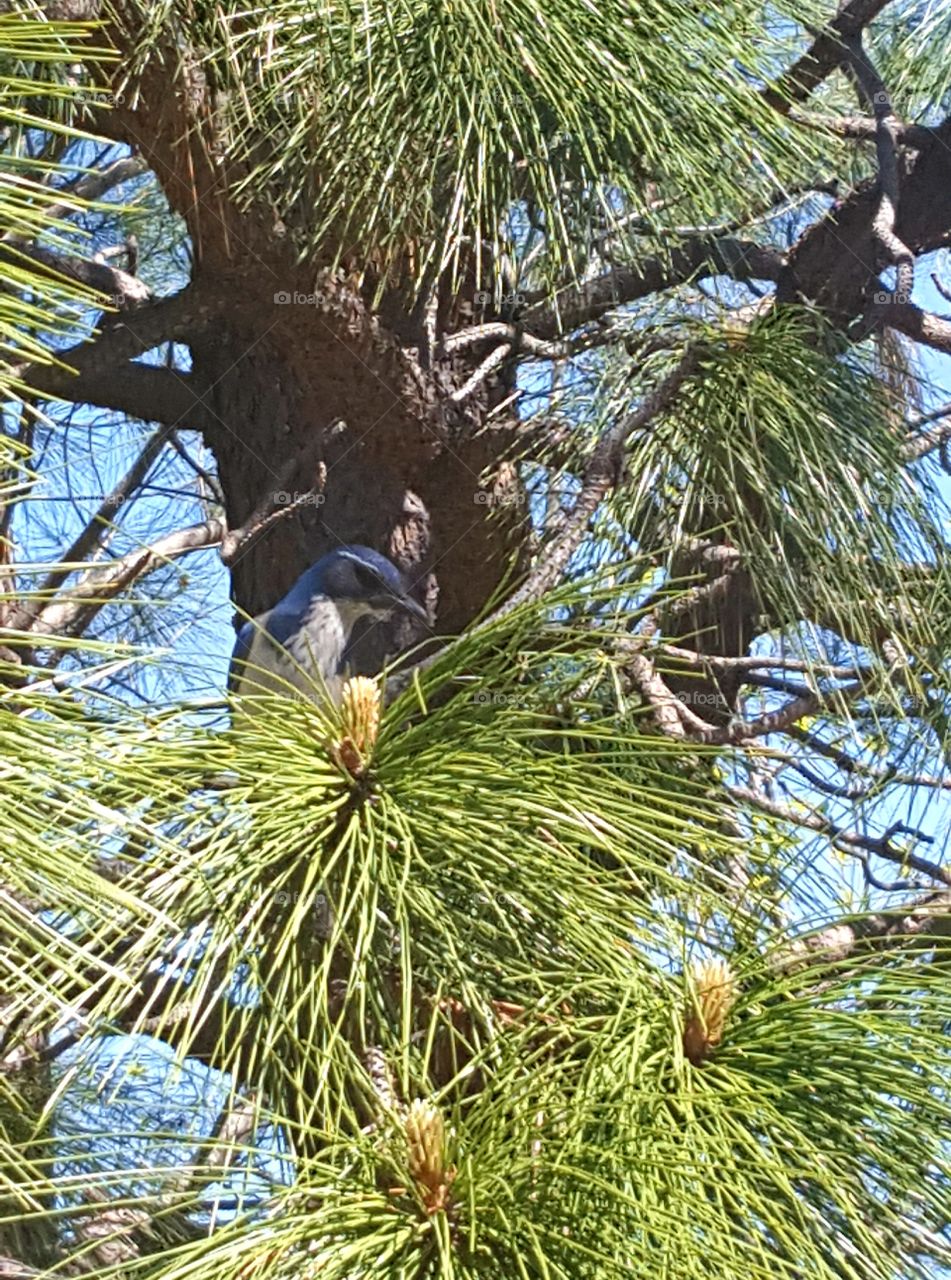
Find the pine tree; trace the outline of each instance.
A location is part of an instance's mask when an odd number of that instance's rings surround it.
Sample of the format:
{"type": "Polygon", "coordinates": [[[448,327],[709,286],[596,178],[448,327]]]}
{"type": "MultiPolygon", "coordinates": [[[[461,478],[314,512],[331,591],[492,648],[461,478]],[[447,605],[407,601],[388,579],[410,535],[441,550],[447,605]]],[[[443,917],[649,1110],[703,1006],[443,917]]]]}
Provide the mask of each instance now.
{"type": "Polygon", "coordinates": [[[948,470],[946,252],[951,242],[951,9],[915,0],[710,5],[573,0],[232,4],[15,0],[0,10],[0,384],[5,400],[0,528],[0,963],[0,1274],[366,1280],[485,1277],[930,1280],[951,1264],[949,1153],[951,866],[944,854],[951,588],[942,468],[948,470]],[[239,619],[265,610],[327,548],[357,540],[392,555],[427,602],[433,634],[380,625],[339,708],[272,695],[242,717],[194,655],[226,644],[206,609],[226,569],[239,619]]]}

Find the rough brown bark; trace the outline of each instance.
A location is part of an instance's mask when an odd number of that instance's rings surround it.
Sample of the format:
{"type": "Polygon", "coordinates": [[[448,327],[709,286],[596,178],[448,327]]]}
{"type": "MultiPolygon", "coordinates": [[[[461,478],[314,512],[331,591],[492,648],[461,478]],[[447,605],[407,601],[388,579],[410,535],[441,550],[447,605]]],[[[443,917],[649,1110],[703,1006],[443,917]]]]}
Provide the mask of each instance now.
{"type": "Polygon", "coordinates": [[[269,606],[320,553],[341,543],[359,541],[387,551],[416,581],[418,594],[437,608],[439,630],[454,632],[464,627],[499,583],[510,549],[515,507],[506,510],[508,533],[496,507],[478,501],[481,471],[495,461],[499,432],[490,440],[473,435],[467,415],[447,413],[436,389],[441,370],[430,373],[371,317],[361,296],[340,282],[325,287],[327,305],[274,302],[275,293],[310,296],[296,275],[287,290],[275,290],[272,277],[258,272],[254,288],[214,326],[191,342],[196,377],[207,388],[205,436],[217,456],[230,527],[240,526],[267,493],[320,490],[314,500],[277,525],[233,565],[235,599],[252,614],[269,606]],[[289,483],[281,480],[296,458],[299,463],[289,483]]]}

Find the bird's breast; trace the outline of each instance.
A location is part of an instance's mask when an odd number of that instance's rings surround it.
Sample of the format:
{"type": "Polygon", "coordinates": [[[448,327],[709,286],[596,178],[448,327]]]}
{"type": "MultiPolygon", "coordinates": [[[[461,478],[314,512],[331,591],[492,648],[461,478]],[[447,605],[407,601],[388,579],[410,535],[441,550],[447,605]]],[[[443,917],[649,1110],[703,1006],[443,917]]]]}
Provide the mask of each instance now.
{"type": "Polygon", "coordinates": [[[348,629],[339,607],[334,601],[318,600],[313,602],[301,619],[300,629],[288,647],[294,654],[301,653],[300,661],[308,660],[310,665],[316,665],[326,671],[335,672],[347,641],[348,629]]]}
{"type": "Polygon", "coordinates": [[[249,692],[274,691],[290,697],[302,694],[309,700],[320,701],[322,685],[335,700],[339,697],[344,656],[348,633],[346,622],[332,600],[315,600],[304,611],[292,616],[278,609],[259,621],[264,624],[253,634],[248,655],[246,680],[249,692]]]}

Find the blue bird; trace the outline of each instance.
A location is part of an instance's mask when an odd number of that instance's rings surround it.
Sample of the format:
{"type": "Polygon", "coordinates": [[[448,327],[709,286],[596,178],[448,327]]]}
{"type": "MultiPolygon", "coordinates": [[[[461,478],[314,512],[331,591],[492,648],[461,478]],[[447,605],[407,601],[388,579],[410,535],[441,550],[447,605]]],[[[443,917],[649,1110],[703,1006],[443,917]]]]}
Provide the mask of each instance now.
{"type": "Polygon", "coordinates": [[[399,609],[428,625],[426,611],[410,594],[402,574],[386,557],[363,545],[347,545],[330,552],[305,571],[281,600],[269,610],[242,626],[237,636],[229,676],[229,689],[238,695],[274,691],[319,702],[324,687],[333,701],[339,701],[343,683],[353,673],[351,649],[356,623],[387,618],[399,609]]]}

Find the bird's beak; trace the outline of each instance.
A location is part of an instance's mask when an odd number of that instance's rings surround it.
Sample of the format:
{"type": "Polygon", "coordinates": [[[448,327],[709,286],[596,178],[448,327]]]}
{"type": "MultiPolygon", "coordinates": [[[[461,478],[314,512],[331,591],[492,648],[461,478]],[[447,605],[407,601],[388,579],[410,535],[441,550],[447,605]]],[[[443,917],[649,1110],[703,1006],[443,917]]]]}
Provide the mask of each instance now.
{"type": "Polygon", "coordinates": [[[374,611],[382,615],[390,615],[400,609],[429,627],[429,619],[425,609],[421,604],[408,594],[387,593],[376,596],[369,602],[374,611]]]}
{"type": "Polygon", "coordinates": [[[429,619],[425,608],[417,601],[408,595],[404,595],[396,598],[396,605],[404,611],[424,624],[429,626],[429,619]]]}

